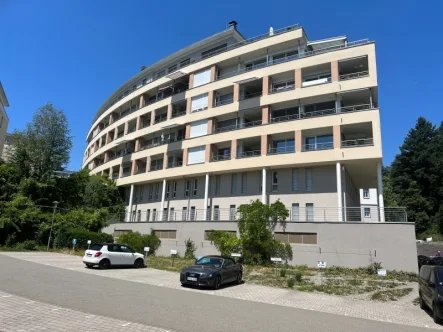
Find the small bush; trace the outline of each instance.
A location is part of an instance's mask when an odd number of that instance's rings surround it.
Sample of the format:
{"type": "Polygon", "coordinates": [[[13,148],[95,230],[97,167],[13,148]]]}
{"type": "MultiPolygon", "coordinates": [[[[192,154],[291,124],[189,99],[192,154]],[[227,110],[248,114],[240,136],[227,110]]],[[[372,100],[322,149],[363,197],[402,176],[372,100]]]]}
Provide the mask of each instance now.
{"type": "Polygon", "coordinates": [[[161,240],[152,232],[149,234],[142,235],[141,233],[137,232],[129,232],[122,235],[118,238],[118,243],[127,245],[133,250],[142,254],[145,246],[151,248],[147,255],[154,255],[161,244],[161,240]]]}
{"type": "Polygon", "coordinates": [[[287,284],[288,288],[293,288],[295,284],[295,280],[292,278],[291,278],[287,280],[287,284]]]}
{"type": "Polygon", "coordinates": [[[21,243],[24,249],[27,250],[33,250],[31,251],[37,250],[38,245],[36,241],[32,240],[27,240],[21,243]]]}
{"type": "Polygon", "coordinates": [[[280,277],[284,278],[286,276],[287,270],[285,269],[280,269],[280,277]]]}
{"type": "Polygon", "coordinates": [[[370,274],[377,274],[377,271],[380,269],[382,269],[382,265],[381,262],[372,262],[367,268],[367,273],[370,274]]]}
{"type": "Polygon", "coordinates": [[[302,273],[299,271],[298,270],[295,274],[295,279],[298,283],[302,281],[302,273]]]}
{"type": "Polygon", "coordinates": [[[81,249],[87,249],[88,247],[87,241],[89,240],[93,243],[113,243],[113,239],[112,235],[104,233],[98,232],[93,232],[83,229],[75,228],[60,232],[55,236],[54,243],[54,247],[59,248],[72,248],[72,240],[77,239],[76,248],[81,249]]]}
{"type": "Polygon", "coordinates": [[[197,248],[195,245],[194,241],[189,238],[184,241],[186,249],[185,253],[184,258],[189,259],[195,259],[195,252],[197,248]]]}
{"type": "Polygon", "coordinates": [[[414,289],[410,288],[404,288],[400,289],[395,289],[375,292],[371,297],[371,300],[382,301],[382,302],[391,301],[395,301],[399,299],[401,297],[408,295],[414,289]]]}

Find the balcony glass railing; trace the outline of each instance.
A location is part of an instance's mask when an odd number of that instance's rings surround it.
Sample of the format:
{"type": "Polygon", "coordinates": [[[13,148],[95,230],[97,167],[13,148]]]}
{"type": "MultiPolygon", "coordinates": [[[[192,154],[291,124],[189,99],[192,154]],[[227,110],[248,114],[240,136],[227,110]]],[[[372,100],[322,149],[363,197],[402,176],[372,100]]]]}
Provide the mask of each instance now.
{"type": "Polygon", "coordinates": [[[357,147],[368,146],[372,146],[374,145],[373,138],[361,138],[363,139],[345,140],[341,142],[341,147],[344,148],[357,147]]]}
{"type": "Polygon", "coordinates": [[[340,107],[340,112],[344,113],[362,111],[371,109],[371,105],[369,104],[359,104],[361,105],[344,106],[340,107]]]}
{"type": "Polygon", "coordinates": [[[211,157],[211,161],[215,161],[214,162],[218,161],[222,161],[229,160],[231,159],[231,155],[230,154],[228,155],[214,155],[211,157]]]}
{"type": "Polygon", "coordinates": [[[186,115],[186,110],[183,110],[179,111],[173,111],[171,115],[172,120],[174,118],[175,118],[186,115]]]}
{"type": "Polygon", "coordinates": [[[261,150],[250,150],[248,151],[240,152],[238,158],[243,158],[256,157],[261,156],[261,150]]]}
{"type": "Polygon", "coordinates": [[[183,162],[181,161],[178,161],[174,162],[170,162],[167,164],[167,168],[174,168],[183,166],[183,162]]]}
{"type": "Polygon", "coordinates": [[[303,152],[314,151],[324,150],[333,149],[333,142],[325,142],[323,143],[307,144],[303,145],[302,150],[303,152]]]}
{"type": "Polygon", "coordinates": [[[295,147],[293,146],[284,146],[282,147],[270,148],[268,152],[268,155],[280,154],[293,153],[295,152],[295,147]]]}
{"type": "Polygon", "coordinates": [[[231,131],[235,130],[240,129],[258,126],[262,125],[262,120],[256,120],[258,121],[254,121],[241,124],[238,124],[230,126],[226,126],[217,128],[214,128],[213,133],[219,133],[231,131]]]}
{"type": "Polygon", "coordinates": [[[241,100],[251,99],[257,97],[261,96],[262,94],[261,90],[256,92],[250,93],[246,93],[241,96],[240,99],[241,100]]]}
{"type": "Polygon", "coordinates": [[[135,174],[139,174],[146,173],[146,165],[145,167],[141,167],[136,169],[135,174]]]}
{"type": "Polygon", "coordinates": [[[155,121],[154,122],[155,124],[163,122],[167,120],[167,115],[165,114],[163,115],[162,115],[155,117],[155,121]]]}
{"type": "Polygon", "coordinates": [[[129,134],[136,131],[136,127],[132,127],[128,128],[128,134],[129,134]]]}
{"type": "Polygon", "coordinates": [[[269,90],[269,93],[273,94],[274,93],[278,93],[293,90],[295,89],[295,84],[293,80],[287,82],[288,84],[281,83],[271,86],[269,90]]]}
{"type": "Polygon", "coordinates": [[[346,80],[363,77],[369,76],[369,71],[362,71],[360,72],[350,73],[342,75],[339,75],[339,80],[346,80]]]}
{"type": "Polygon", "coordinates": [[[162,163],[158,165],[151,165],[150,170],[151,171],[156,171],[161,170],[163,169],[163,165],[162,163]]]}
{"type": "Polygon", "coordinates": [[[218,99],[215,99],[214,103],[214,107],[222,106],[225,105],[233,103],[233,97],[229,97],[231,98],[226,98],[222,100],[218,99]]]}

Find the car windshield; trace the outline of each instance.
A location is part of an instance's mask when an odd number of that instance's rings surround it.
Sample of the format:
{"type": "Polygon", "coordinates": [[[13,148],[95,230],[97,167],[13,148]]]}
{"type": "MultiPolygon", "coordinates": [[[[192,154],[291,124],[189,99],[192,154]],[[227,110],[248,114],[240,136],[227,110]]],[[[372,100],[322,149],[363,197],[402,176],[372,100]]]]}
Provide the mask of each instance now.
{"type": "Polygon", "coordinates": [[[224,259],[213,257],[203,257],[198,260],[197,259],[196,265],[208,266],[213,267],[219,268],[222,266],[223,260],[224,259]]]}
{"type": "Polygon", "coordinates": [[[89,250],[100,251],[102,249],[103,245],[99,244],[92,244],[91,246],[90,244],[89,250]]]}

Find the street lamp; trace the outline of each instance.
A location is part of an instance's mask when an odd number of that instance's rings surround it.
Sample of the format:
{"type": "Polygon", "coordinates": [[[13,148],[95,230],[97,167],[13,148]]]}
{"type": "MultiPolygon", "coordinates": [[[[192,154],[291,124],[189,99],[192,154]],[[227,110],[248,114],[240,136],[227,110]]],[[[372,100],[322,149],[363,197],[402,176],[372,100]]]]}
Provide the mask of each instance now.
{"type": "Polygon", "coordinates": [[[50,244],[51,240],[52,231],[53,227],[55,214],[57,206],[59,202],[58,201],[54,201],[53,204],[54,205],[53,208],[53,212],[52,221],[51,225],[50,232],[48,240],[47,250],[49,251],[50,244]]]}

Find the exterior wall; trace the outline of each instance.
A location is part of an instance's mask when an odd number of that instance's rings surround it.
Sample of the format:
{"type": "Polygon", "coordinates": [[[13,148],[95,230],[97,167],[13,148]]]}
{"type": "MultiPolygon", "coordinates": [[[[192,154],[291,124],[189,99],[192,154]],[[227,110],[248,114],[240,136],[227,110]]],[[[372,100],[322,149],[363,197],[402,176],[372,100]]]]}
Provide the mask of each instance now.
{"type": "Polygon", "coordinates": [[[4,107],[0,100],[0,157],[2,157],[3,153],[4,144],[8,127],[9,121],[9,120],[4,107]]]}
{"type": "MultiPolygon", "coordinates": [[[[372,261],[381,262],[383,268],[390,270],[399,270],[411,272],[417,272],[415,233],[414,224],[410,223],[324,223],[320,222],[308,223],[287,223],[286,232],[317,233],[317,245],[297,244],[292,244],[294,259],[290,263],[296,265],[307,265],[311,267],[317,267],[317,260],[326,261],[328,267],[339,266],[354,268],[368,266],[372,261]]],[[[149,233],[153,230],[177,230],[176,239],[163,239],[157,255],[169,256],[170,249],[177,249],[180,255],[184,255],[185,249],[184,241],[190,237],[195,243],[197,247],[196,255],[216,254],[217,250],[210,242],[204,240],[204,230],[237,230],[236,222],[185,222],[179,223],[175,222],[139,223],[122,223],[112,224],[104,229],[105,233],[113,234],[115,230],[128,230],[137,231],[143,234],[149,233]]],[[[281,228],[275,231],[282,232],[281,228]]]]}
{"type": "Polygon", "coordinates": [[[360,188],[359,192],[360,196],[360,201],[361,205],[367,205],[365,206],[372,205],[378,205],[378,196],[377,189],[375,188],[368,188],[369,190],[369,198],[364,198],[363,195],[363,190],[365,189],[360,188]]]}

